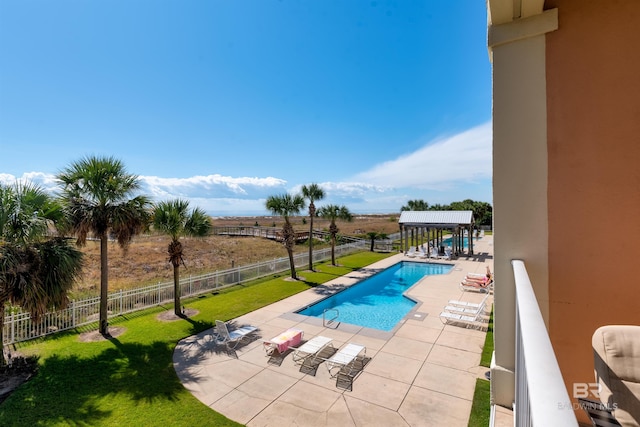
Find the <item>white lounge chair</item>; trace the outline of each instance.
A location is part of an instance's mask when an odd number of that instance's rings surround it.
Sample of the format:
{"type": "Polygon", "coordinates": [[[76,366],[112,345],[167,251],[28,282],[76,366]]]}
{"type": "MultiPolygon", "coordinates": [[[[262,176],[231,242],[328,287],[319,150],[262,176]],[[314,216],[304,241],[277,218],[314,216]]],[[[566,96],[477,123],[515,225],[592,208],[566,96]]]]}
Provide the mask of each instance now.
{"type": "Polygon", "coordinates": [[[487,325],[488,320],[485,316],[483,310],[473,314],[465,314],[446,311],[441,312],[439,316],[441,320],[444,324],[455,323],[460,323],[464,324],[468,326],[478,327],[487,325]]]}
{"type": "Polygon", "coordinates": [[[446,306],[440,314],[440,320],[445,324],[452,322],[459,323],[463,323],[469,326],[479,326],[489,321],[485,313],[486,297],[478,308],[457,308],[454,306],[446,306]]]}
{"type": "Polygon", "coordinates": [[[488,297],[489,299],[490,294],[487,293],[487,294],[480,303],[476,303],[456,300],[449,300],[448,302],[448,306],[452,306],[456,307],[467,308],[477,309],[483,305],[486,309],[486,304],[488,297]]]}
{"type": "Polygon", "coordinates": [[[439,254],[438,253],[438,249],[435,247],[431,247],[430,256],[430,258],[437,259],[438,259],[439,254]]]}
{"type": "Polygon", "coordinates": [[[415,246],[411,246],[406,254],[406,256],[413,258],[417,256],[416,248],[415,246]]]}
{"type": "Polygon", "coordinates": [[[444,250],[444,254],[439,256],[438,258],[447,260],[451,260],[452,251],[451,248],[445,248],[444,250]]]}
{"type": "Polygon", "coordinates": [[[453,304],[450,302],[444,309],[445,312],[453,313],[458,314],[463,314],[472,316],[476,316],[480,314],[484,314],[486,310],[486,304],[489,293],[484,299],[483,299],[481,303],[474,304],[472,303],[465,303],[463,306],[458,300],[453,304]]]}
{"type": "Polygon", "coordinates": [[[422,247],[419,247],[418,254],[417,256],[420,258],[428,258],[428,254],[425,251],[424,247],[420,246],[422,247]]]}
{"type": "Polygon", "coordinates": [[[310,358],[313,363],[318,358],[320,353],[325,349],[329,347],[333,348],[332,340],[333,339],[321,336],[316,336],[294,350],[292,357],[294,362],[301,365],[310,358]]]}
{"type": "Polygon", "coordinates": [[[225,344],[229,350],[235,349],[240,342],[244,339],[250,339],[253,333],[259,329],[253,326],[245,326],[229,331],[226,323],[216,319],[216,333],[215,339],[217,344],[225,344]]]}
{"type": "Polygon", "coordinates": [[[327,368],[331,377],[334,378],[341,372],[345,375],[352,376],[352,374],[355,369],[355,363],[358,357],[363,357],[367,354],[367,349],[364,345],[350,343],[343,347],[327,361],[327,368]]]}
{"type": "Polygon", "coordinates": [[[493,282],[494,278],[491,272],[489,267],[487,265],[486,270],[487,270],[486,274],[472,273],[467,273],[466,277],[461,281],[460,285],[460,289],[464,291],[487,292],[491,292],[493,287],[493,282]],[[478,280],[482,281],[482,283],[478,283],[478,280]]]}
{"type": "Polygon", "coordinates": [[[463,280],[460,284],[460,289],[463,291],[484,292],[491,293],[493,289],[493,277],[485,284],[472,284],[463,280]]]}

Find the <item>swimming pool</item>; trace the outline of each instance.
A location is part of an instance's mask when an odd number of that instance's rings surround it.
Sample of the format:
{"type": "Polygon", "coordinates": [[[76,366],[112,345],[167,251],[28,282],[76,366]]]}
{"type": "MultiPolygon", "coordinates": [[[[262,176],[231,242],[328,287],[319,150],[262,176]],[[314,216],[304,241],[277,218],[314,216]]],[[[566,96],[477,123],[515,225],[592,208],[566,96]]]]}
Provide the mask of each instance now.
{"type": "MultiPolygon", "coordinates": [[[[452,239],[451,237],[447,237],[442,240],[442,245],[445,246],[452,246],[452,239]]],[[[463,247],[468,247],[469,246],[468,237],[464,236],[463,239],[463,247]]],[[[479,237],[474,237],[474,242],[480,239],[479,237]]]]}
{"type": "Polygon", "coordinates": [[[413,285],[426,275],[447,274],[454,265],[411,262],[403,261],[388,268],[383,271],[297,312],[303,315],[322,318],[325,309],[336,309],[340,312],[337,321],[385,331],[391,331],[401,319],[415,306],[416,302],[403,295],[413,285]]]}

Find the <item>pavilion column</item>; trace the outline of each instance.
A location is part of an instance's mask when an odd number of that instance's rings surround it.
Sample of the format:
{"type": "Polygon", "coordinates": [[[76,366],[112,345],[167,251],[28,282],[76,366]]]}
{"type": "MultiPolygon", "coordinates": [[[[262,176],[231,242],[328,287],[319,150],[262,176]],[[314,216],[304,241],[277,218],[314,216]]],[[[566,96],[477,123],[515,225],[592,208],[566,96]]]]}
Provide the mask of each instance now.
{"type": "Polygon", "coordinates": [[[409,247],[409,228],[407,227],[405,227],[405,252],[407,252],[409,247]]]}

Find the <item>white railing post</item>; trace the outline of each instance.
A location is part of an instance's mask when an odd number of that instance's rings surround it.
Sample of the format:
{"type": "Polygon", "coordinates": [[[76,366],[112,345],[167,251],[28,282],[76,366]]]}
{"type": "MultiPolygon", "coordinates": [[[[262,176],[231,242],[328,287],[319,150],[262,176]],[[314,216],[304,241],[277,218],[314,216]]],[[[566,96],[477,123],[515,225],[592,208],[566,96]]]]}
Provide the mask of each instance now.
{"type": "Polygon", "coordinates": [[[513,259],[512,264],[514,274],[516,291],[516,382],[515,425],[519,427],[523,426],[564,427],[577,427],[578,423],[568,394],[563,379],[536,297],[523,261],[513,259]]]}
{"type": "MultiPolygon", "coordinates": [[[[9,342],[14,343],[15,341],[15,327],[16,322],[15,315],[16,315],[15,310],[12,310],[11,317],[12,318],[11,323],[11,341],[9,342]]],[[[0,345],[0,349],[2,346],[3,345],[0,345]]],[[[0,343],[0,344],[4,344],[2,343],[0,343]]]]}

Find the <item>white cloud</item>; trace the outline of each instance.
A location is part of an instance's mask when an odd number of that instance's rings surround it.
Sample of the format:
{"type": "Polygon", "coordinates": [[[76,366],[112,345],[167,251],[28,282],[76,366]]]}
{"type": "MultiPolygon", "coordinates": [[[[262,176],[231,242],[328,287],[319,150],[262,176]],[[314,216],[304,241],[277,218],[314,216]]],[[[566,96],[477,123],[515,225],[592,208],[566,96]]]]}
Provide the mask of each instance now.
{"type": "Polygon", "coordinates": [[[55,193],[58,189],[58,185],[55,179],[55,175],[39,172],[28,172],[19,177],[10,174],[0,173],[0,183],[6,185],[12,185],[17,182],[36,184],[49,193],[55,193]]]}
{"type": "Polygon", "coordinates": [[[404,188],[417,188],[435,190],[449,189],[461,184],[475,182],[490,178],[492,173],[492,127],[490,122],[455,135],[441,138],[431,141],[422,148],[412,153],[378,165],[355,176],[353,180],[387,187],[404,188]]]}
{"type": "Polygon", "coordinates": [[[268,214],[265,205],[266,199],[248,199],[226,198],[202,198],[196,197],[189,199],[191,204],[199,207],[211,215],[216,216],[258,215],[262,216],[268,214]]]}
{"type": "MultiPolygon", "coordinates": [[[[333,197],[360,196],[371,193],[381,193],[385,191],[386,187],[370,184],[358,182],[323,182],[318,184],[325,192],[328,195],[333,197]]],[[[302,185],[296,185],[290,190],[294,193],[300,193],[301,191],[302,185]]]]}
{"type": "MultiPolygon", "coordinates": [[[[326,197],[316,205],[333,204],[345,205],[354,213],[397,212],[409,199],[422,199],[431,204],[438,203],[446,204],[458,200],[469,199],[491,201],[492,150],[491,123],[487,123],[455,135],[431,140],[417,151],[377,165],[343,182],[323,182],[317,183],[326,191],[326,197]]],[[[273,177],[235,177],[214,174],[206,176],[196,176],[184,178],[166,178],[155,176],[140,176],[142,191],[156,201],[183,197],[212,215],[269,215],[264,206],[266,198],[271,195],[287,192],[299,193],[303,184],[297,184],[287,189],[287,180],[273,177]]],[[[58,190],[54,175],[37,172],[30,172],[18,177],[0,172],[0,183],[12,184],[17,180],[28,180],[41,186],[52,193],[58,190]]]]}
{"type": "MultiPolygon", "coordinates": [[[[490,122],[452,136],[438,138],[428,142],[421,148],[414,152],[375,166],[354,176],[351,180],[343,182],[323,182],[318,184],[325,190],[326,196],[319,204],[343,204],[355,212],[365,213],[386,212],[397,212],[409,199],[422,199],[431,204],[447,204],[453,201],[469,198],[476,200],[489,201],[491,193],[492,155],[492,143],[491,124],[490,122]]],[[[294,192],[300,191],[301,185],[293,187],[294,192]]]]}
{"type": "Polygon", "coordinates": [[[146,191],[150,193],[153,198],[169,198],[173,197],[198,198],[236,198],[240,199],[249,198],[264,197],[265,192],[271,193],[278,189],[283,190],[286,184],[285,180],[272,177],[261,178],[255,177],[232,177],[215,174],[206,176],[197,176],[185,178],[164,178],[153,176],[141,176],[140,178],[146,191]]]}

